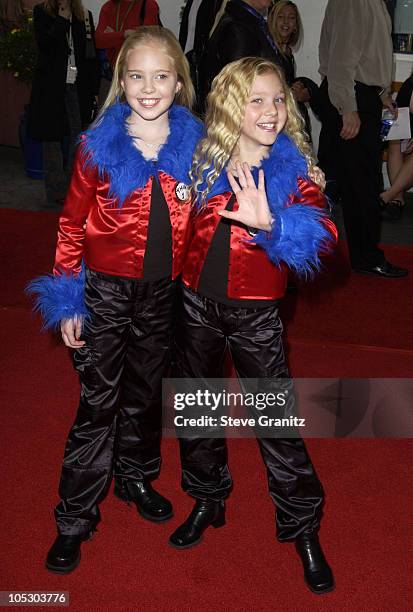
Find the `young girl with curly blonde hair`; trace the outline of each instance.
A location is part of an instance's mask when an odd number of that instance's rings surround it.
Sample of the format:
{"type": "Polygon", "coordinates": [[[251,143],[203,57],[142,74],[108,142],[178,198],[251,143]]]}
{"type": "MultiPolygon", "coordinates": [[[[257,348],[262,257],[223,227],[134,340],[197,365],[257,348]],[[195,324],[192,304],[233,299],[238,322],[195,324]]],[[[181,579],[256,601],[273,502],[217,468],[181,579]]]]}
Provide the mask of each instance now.
{"type": "MultiPolygon", "coordinates": [[[[183,300],[176,337],[179,377],[200,379],[221,377],[225,353],[229,349],[237,375],[243,379],[276,379],[288,377],[281,339],[282,327],[278,314],[279,302],[284,295],[289,268],[306,277],[320,267],[320,255],[328,251],[336,238],[335,227],[328,217],[325,198],[320,188],[309,176],[319,180],[310,149],[302,133],[303,125],[290,92],[279,69],[271,62],[257,58],[246,58],[227,65],[215,79],[208,100],[206,119],[206,135],[197,146],[191,172],[195,201],[192,234],[183,271],[183,300]]],[[[258,443],[267,470],[270,495],[277,507],[277,536],[280,541],[295,541],[304,566],[307,583],[314,592],[323,593],[333,589],[333,576],[321,549],[317,535],[324,495],[302,438],[259,438],[258,443]]],[[[225,501],[233,485],[227,464],[226,439],[201,437],[180,438],[183,489],[197,501],[189,517],[171,536],[170,544],[178,548],[186,548],[197,544],[208,526],[220,527],[225,524],[225,501]]]]}

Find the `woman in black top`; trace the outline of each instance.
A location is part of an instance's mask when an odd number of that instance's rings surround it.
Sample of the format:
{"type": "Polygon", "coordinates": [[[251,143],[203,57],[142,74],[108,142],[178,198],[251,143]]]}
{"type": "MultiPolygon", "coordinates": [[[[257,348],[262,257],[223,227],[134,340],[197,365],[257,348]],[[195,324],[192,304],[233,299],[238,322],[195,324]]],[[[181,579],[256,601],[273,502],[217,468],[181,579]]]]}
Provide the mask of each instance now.
{"type": "Polygon", "coordinates": [[[296,46],[301,38],[302,28],[301,18],[296,5],[289,0],[281,0],[273,6],[268,16],[268,27],[278,50],[280,59],[278,63],[283,69],[287,83],[291,88],[299,110],[306,124],[306,131],[311,141],[311,124],[306,104],[309,103],[314,113],[319,116],[317,100],[318,98],[318,87],[316,83],[310,79],[303,77],[296,78],[296,65],[293,53],[292,48],[296,46]]]}
{"type": "Polygon", "coordinates": [[[275,43],[280,53],[282,60],[282,65],[288,86],[292,84],[295,78],[296,67],[292,49],[299,41],[301,32],[301,20],[296,5],[288,0],[280,0],[271,10],[268,17],[268,26],[275,43]]]}
{"type": "Polygon", "coordinates": [[[37,66],[32,88],[28,126],[28,133],[33,138],[44,142],[44,165],[46,196],[49,204],[55,204],[63,199],[66,192],[72,164],[75,142],[82,128],[87,126],[91,119],[94,97],[98,93],[99,83],[99,71],[94,43],[94,26],[91,12],[84,10],[80,0],[47,0],[33,8],[34,30],[39,53],[37,66]]]}

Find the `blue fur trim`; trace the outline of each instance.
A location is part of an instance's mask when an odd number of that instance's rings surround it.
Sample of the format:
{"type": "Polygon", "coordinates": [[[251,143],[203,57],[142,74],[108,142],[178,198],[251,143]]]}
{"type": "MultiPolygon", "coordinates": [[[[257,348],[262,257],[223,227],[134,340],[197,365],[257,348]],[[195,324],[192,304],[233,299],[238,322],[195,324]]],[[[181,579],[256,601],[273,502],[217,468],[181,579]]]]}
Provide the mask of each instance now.
{"type": "MultiPolygon", "coordinates": [[[[274,220],[274,228],[270,233],[259,232],[254,239],[255,243],[260,245],[266,252],[269,258],[278,266],[283,261],[297,273],[306,276],[310,275],[320,268],[320,262],[319,255],[329,251],[328,244],[331,238],[322,221],[328,217],[327,211],[310,205],[300,204],[289,205],[291,196],[299,193],[298,181],[300,177],[308,180],[306,160],[292,140],[286,134],[280,134],[271,148],[269,157],[263,160],[261,168],[264,169],[266,189],[270,210],[274,220]]],[[[228,181],[226,170],[224,170],[213,185],[208,197],[232,191],[228,181]]],[[[252,172],[256,183],[258,179],[258,168],[253,168],[252,172]]]]}
{"type": "MultiPolygon", "coordinates": [[[[280,133],[271,148],[269,157],[263,160],[261,167],[264,171],[266,183],[266,190],[271,212],[277,213],[279,207],[284,207],[289,199],[289,196],[297,192],[297,181],[298,177],[308,178],[307,171],[307,164],[306,160],[297,147],[286,134],[280,133]]],[[[224,170],[217,179],[208,195],[208,198],[218,194],[232,191],[228,181],[226,170],[224,170]]],[[[258,169],[253,167],[252,171],[255,178],[257,179],[258,173],[258,169]]],[[[204,185],[201,185],[201,192],[204,185]]],[[[208,169],[204,174],[208,174],[208,169]]]]}
{"type": "Polygon", "coordinates": [[[34,310],[40,313],[44,322],[43,329],[49,329],[53,328],[58,329],[62,319],[76,316],[87,316],[88,312],[84,300],[85,273],[83,269],[80,274],[76,276],[72,274],[68,275],[62,274],[61,276],[49,274],[37,278],[30,282],[26,288],[27,293],[36,295],[34,310]]]}
{"type": "Polygon", "coordinates": [[[116,198],[118,206],[122,206],[127,196],[137,189],[145,187],[151,175],[155,175],[157,171],[163,171],[178,181],[189,184],[189,172],[195,147],[203,131],[202,123],[198,120],[183,106],[173,105],[169,111],[169,123],[170,133],[166,142],[160,150],[157,162],[145,159],[140,151],[134,146],[132,137],[128,135],[125,123],[132,111],[126,103],[117,103],[108,108],[100,120],[85,132],[82,143],[85,165],[91,164],[97,167],[100,177],[107,175],[110,183],[109,196],[116,198]]]}
{"type": "Polygon", "coordinates": [[[326,216],[325,211],[313,206],[302,204],[295,204],[285,208],[279,209],[276,216],[274,229],[268,234],[260,231],[253,241],[262,247],[273,262],[278,266],[282,261],[298,274],[304,276],[312,276],[316,270],[319,270],[321,265],[319,255],[329,252],[330,234],[322,222],[326,216]]]}

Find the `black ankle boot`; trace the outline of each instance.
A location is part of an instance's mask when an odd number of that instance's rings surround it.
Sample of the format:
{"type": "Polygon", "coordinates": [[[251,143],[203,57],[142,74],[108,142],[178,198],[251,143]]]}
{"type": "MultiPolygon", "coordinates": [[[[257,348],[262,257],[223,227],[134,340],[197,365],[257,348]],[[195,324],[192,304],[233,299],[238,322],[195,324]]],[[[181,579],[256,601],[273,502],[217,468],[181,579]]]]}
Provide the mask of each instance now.
{"type": "Polygon", "coordinates": [[[305,580],[311,591],[317,594],[321,594],[329,592],[334,589],[334,578],[330,567],[327,562],[318,539],[317,533],[312,532],[304,533],[297,538],[295,542],[296,549],[303,563],[305,580]]]}
{"type": "Polygon", "coordinates": [[[153,522],[161,522],[170,519],[173,515],[172,503],[153,489],[149,481],[137,481],[129,479],[117,478],[115,482],[114,494],[120,499],[127,502],[134,502],[138,511],[142,517],[153,522]]]}
{"type": "Polygon", "coordinates": [[[79,565],[81,557],[80,549],[82,542],[92,537],[92,532],[85,535],[58,535],[47,555],[46,564],[46,568],[50,571],[56,573],[65,574],[71,572],[79,565]]]}
{"type": "Polygon", "coordinates": [[[199,543],[202,539],[203,532],[211,525],[215,528],[225,525],[225,505],[223,501],[219,502],[209,502],[197,500],[193,509],[188,518],[170,537],[169,542],[171,546],[182,549],[189,548],[199,543]]]}

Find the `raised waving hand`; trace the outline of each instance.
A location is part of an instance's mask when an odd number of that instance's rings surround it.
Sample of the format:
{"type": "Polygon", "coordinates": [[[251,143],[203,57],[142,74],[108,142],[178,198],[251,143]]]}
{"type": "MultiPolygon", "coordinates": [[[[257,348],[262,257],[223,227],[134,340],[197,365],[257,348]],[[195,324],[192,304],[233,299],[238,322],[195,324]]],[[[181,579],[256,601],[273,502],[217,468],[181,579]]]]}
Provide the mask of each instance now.
{"type": "Polygon", "coordinates": [[[228,171],[228,179],[237,200],[238,206],[238,211],[229,211],[223,210],[218,212],[221,216],[241,223],[247,226],[261,230],[270,231],[272,224],[272,218],[265,190],[264,173],[262,169],[259,170],[258,181],[258,186],[256,185],[248,164],[246,163],[236,162],[235,168],[236,170],[238,182],[232,172],[228,171]]]}

